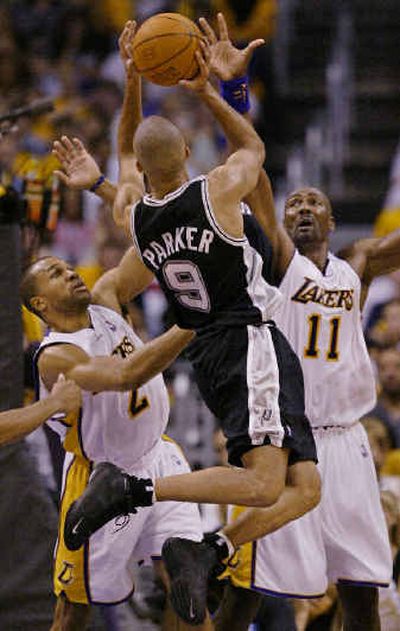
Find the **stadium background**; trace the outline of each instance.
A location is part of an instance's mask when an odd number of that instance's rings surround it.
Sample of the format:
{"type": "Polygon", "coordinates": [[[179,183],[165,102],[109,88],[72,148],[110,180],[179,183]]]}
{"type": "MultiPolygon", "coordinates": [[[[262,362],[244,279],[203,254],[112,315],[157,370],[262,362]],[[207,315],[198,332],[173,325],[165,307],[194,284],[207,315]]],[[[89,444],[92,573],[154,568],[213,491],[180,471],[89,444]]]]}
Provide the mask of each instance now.
{"type": "MultiPolygon", "coordinates": [[[[266,144],[268,171],[272,179],[278,212],[282,212],[284,195],[304,183],[322,188],[331,199],[338,227],[332,242],[333,251],[356,238],[373,234],[381,236],[400,227],[400,108],[399,77],[400,5],[397,0],[136,0],[3,0],[0,7],[0,114],[42,98],[53,99],[56,108],[50,115],[19,119],[16,131],[3,126],[0,150],[0,410],[16,406],[32,398],[30,358],[43,331],[39,322],[20,310],[17,290],[21,264],[33,254],[53,253],[76,265],[90,286],[103,271],[117,264],[129,242],[114,228],[107,209],[92,194],[64,190],[51,174],[57,163],[50,153],[51,141],[65,133],[82,139],[111,180],[117,180],[116,131],[125,75],[117,51],[117,38],[126,20],[134,16],[139,22],[159,11],[179,11],[193,18],[203,15],[212,19],[218,9],[224,12],[234,41],[240,43],[264,36],[267,45],[256,51],[250,70],[252,117],[266,144]],[[39,231],[21,220],[19,199],[32,219],[46,208],[48,224],[39,231]],[[58,213],[57,229],[52,222],[58,213]]],[[[46,629],[52,605],[48,592],[51,549],[55,534],[55,501],[59,467],[57,446],[51,436],[40,430],[28,441],[0,449],[1,507],[0,629],[46,629]],[[14,497],[20,497],[17,511],[14,497]]],[[[380,404],[367,421],[375,451],[382,487],[395,495],[391,506],[395,521],[399,521],[400,497],[400,383],[400,272],[374,282],[364,315],[365,329],[377,375],[380,404]]],[[[189,167],[191,176],[207,171],[225,156],[224,139],[206,111],[194,98],[177,88],[167,89],[145,84],[144,114],[160,113],[172,119],[185,133],[192,150],[189,167]]],[[[182,359],[167,373],[173,407],[169,432],[181,443],[195,468],[215,463],[221,446],[214,421],[200,399],[191,378],[190,368],[182,359]]],[[[163,330],[169,319],[161,292],[156,284],[131,306],[132,318],[144,337],[153,337],[163,330]]],[[[145,629],[147,622],[133,622],[129,607],[97,613],[92,629],[145,629]]],[[[205,509],[205,520],[214,523],[220,517],[205,509]]],[[[148,606],[138,593],[135,607],[148,606]]],[[[395,549],[400,544],[393,533],[395,549]]]]}

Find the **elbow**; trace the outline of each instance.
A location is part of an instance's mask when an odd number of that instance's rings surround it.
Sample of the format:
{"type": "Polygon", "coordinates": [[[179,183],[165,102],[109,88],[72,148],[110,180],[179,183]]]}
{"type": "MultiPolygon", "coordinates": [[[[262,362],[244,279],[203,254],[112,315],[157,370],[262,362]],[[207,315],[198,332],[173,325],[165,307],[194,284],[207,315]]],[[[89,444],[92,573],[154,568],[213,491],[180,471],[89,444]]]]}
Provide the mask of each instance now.
{"type": "Polygon", "coordinates": [[[265,146],[262,140],[258,137],[257,138],[257,147],[256,147],[258,159],[260,165],[260,169],[263,165],[265,160],[266,154],[265,150],[265,146]]]}

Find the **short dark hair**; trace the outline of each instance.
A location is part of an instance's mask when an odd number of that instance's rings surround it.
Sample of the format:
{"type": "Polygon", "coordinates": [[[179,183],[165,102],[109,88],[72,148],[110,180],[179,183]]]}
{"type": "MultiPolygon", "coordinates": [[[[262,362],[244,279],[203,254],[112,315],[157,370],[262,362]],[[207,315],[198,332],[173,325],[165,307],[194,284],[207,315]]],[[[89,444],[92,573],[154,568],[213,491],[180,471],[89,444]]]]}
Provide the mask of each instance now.
{"type": "Polygon", "coordinates": [[[44,256],[37,259],[26,267],[23,274],[20,286],[20,294],[22,301],[24,305],[29,311],[33,313],[39,317],[42,317],[41,314],[34,309],[31,304],[31,300],[37,293],[37,283],[36,285],[37,278],[34,269],[37,263],[46,259],[53,258],[50,256],[44,256]]]}

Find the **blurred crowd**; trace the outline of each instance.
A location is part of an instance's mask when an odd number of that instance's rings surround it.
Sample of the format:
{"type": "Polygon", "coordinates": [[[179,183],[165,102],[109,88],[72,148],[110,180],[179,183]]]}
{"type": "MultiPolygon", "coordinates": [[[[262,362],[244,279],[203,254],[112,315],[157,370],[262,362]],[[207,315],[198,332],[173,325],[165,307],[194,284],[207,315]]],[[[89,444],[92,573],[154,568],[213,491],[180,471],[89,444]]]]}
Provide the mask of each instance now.
{"type": "MultiPolygon", "coordinates": [[[[102,171],[113,181],[117,180],[116,131],[123,91],[124,71],[118,55],[117,38],[125,22],[133,16],[140,21],[158,11],[179,11],[194,18],[201,14],[210,17],[220,10],[224,12],[233,37],[242,43],[259,36],[271,41],[278,4],[277,0],[148,0],[140,2],[136,0],[4,0],[0,7],[0,114],[42,98],[53,99],[55,107],[54,112],[36,119],[20,118],[17,130],[2,139],[0,149],[0,197],[10,185],[25,196],[32,217],[41,204],[47,203],[49,208],[47,225],[43,231],[40,253],[53,253],[77,267],[90,287],[103,271],[117,264],[128,244],[127,238],[114,227],[109,208],[104,208],[94,194],[64,189],[52,174],[58,163],[51,153],[51,143],[64,134],[80,138],[98,162],[102,171]]],[[[400,597],[398,592],[400,568],[400,272],[395,272],[373,282],[364,313],[364,327],[376,375],[378,404],[363,421],[371,443],[393,550],[394,565],[393,586],[382,597],[383,630],[400,629],[400,597]]],[[[165,89],[145,83],[144,92],[144,114],[160,113],[173,120],[185,133],[192,151],[189,166],[191,176],[207,171],[220,162],[225,148],[223,139],[213,121],[200,103],[178,88],[165,89]]],[[[252,114],[261,133],[265,131],[265,112],[271,100],[271,78],[266,70],[270,61],[267,45],[255,58],[252,70],[252,114]]],[[[154,284],[137,303],[138,321],[146,335],[153,337],[164,328],[165,301],[158,287],[154,284]]],[[[328,629],[330,622],[321,627],[325,614],[334,610],[336,597],[333,588],[322,602],[297,604],[294,608],[298,629],[328,629]]],[[[400,148],[393,163],[391,186],[385,206],[392,214],[383,213],[376,226],[377,233],[382,234],[400,224],[400,148]]],[[[34,319],[25,317],[27,344],[41,336],[41,328],[34,319]]],[[[224,450],[217,439],[218,451],[224,450]]]]}

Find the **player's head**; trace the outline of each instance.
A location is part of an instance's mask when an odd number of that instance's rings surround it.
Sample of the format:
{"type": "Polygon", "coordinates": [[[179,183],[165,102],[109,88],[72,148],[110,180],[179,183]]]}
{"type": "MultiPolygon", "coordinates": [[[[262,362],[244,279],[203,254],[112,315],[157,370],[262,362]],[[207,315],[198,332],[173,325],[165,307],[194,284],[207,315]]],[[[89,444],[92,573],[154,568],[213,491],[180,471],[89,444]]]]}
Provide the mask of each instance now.
{"type": "Polygon", "coordinates": [[[295,190],[287,198],[285,204],[284,224],[288,233],[297,247],[308,244],[319,243],[327,240],[329,233],[335,228],[331,205],[327,197],[318,189],[310,187],[306,187],[295,190]]]}
{"type": "Polygon", "coordinates": [[[171,121],[159,116],[150,116],[142,121],[138,127],[134,137],[134,148],[137,159],[138,168],[151,178],[160,179],[169,179],[185,170],[185,164],[190,152],[182,133],[171,121]]]}
{"type": "Polygon", "coordinates": [[[39,259],[28,267],[23,276],[21,284],[21,296],[24,304],[29,310],[37,315],[47,323],[54,322],[58,316],[68,316],[68,314],[77,314],[85,312],[90,302],[91,297],[88,289],[74,269],[59,258],[51,256],[47,256],[39,259]]]}

